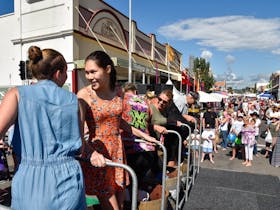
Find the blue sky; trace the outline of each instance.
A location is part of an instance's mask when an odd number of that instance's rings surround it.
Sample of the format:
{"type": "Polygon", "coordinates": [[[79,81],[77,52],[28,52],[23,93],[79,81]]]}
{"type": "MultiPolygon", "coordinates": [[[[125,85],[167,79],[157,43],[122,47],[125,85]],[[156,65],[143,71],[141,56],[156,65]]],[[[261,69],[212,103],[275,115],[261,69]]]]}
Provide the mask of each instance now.
{"type": "MultiPolygon", "coordinates": [[[[190,55],[197,57],[204,57],[210,62],[212,70],[217,80],[221,80],[225,79],[235,87],[253,86],[255,82],[265,82],[269,80],[269,76],[274,72],[280,70],[280,23],[279,0],[175,0],[170,1],[164,0],[159,1],[151,0],[132,0],[132,19],[137,22],[137,27],[143,32],[147,34],[152,33],[156,34],[157,40],[162,43],[168,43],[183,54],[183,66],[188,67],[188,60],[190,55]]],[[[109,4],[127,16],[129,7],[128,0],[104,0],[109,4]]]]}

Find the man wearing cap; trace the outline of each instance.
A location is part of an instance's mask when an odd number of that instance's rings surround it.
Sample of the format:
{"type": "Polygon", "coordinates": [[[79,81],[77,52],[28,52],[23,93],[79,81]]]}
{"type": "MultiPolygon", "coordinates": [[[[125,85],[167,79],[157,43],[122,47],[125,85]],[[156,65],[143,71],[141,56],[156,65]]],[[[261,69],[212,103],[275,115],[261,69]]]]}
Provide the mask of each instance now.
{"type": "Polygon", "coordinates": [[[197,93],[193,92],[189,92],[187,95],[183,96],[179,95],[181,96],[174,97],[173,101],[176,106],[181,114],[182,114],[185,119],[190,122],[195,123],[195,118],[192,116],[188,115],[188,108],[198,100],[199,96],[197,93]]]}

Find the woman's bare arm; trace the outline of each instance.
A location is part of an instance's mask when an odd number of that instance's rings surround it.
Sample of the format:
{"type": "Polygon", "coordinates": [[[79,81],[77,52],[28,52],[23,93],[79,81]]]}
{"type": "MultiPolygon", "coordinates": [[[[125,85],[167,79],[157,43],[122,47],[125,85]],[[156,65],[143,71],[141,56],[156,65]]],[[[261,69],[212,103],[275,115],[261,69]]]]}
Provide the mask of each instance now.
{"type": "Polygon", "coordinates": [[[17,88],[13,88],[9,90],[2,101],[2,102],[0,105],[0,139],[2,139],[5,135],[10,126],[15,122],[18,112],[18,99],[19,97],[18,90],[17,88]]]}

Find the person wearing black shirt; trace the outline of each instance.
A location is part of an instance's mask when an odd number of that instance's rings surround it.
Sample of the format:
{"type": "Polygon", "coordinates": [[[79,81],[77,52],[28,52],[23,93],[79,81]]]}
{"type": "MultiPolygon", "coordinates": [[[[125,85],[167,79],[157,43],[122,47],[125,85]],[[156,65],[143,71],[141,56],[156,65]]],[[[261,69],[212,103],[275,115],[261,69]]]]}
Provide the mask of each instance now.
{"type": "MultiPolygon", "coordinates": [[[[206,125],[210,124],[209,125],[212,130],[213,129],[214,133],[218,128],[218,117],[216,113],[215,113],[213,109],[209,104],[207,107],[207,111],[203,114],[203,118],[202,122],[203,130],[205,129],[206,125]]],[[[216,143],[213,143],[214,148],[214,152],[217,153],[216,143]]]]}

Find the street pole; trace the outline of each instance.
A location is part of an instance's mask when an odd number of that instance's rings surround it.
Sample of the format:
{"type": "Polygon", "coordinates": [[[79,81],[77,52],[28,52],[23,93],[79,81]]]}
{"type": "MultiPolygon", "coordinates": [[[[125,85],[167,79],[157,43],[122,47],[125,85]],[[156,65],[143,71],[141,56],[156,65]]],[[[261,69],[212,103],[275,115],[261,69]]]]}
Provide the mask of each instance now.
{"type": "Polygon", "coordinates": [[[131,56],[132,50],[132,27],[131,6],[131,1],[133,0],[129,0],[129,59],[128,57],[129,61],[128,77],[128,82],[130,82],[131,84],[132,80],[132,64],[131,60],[132,54],[131,56]]]}

